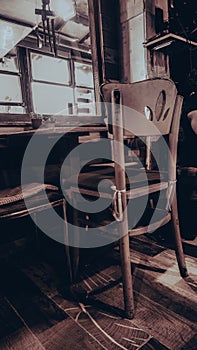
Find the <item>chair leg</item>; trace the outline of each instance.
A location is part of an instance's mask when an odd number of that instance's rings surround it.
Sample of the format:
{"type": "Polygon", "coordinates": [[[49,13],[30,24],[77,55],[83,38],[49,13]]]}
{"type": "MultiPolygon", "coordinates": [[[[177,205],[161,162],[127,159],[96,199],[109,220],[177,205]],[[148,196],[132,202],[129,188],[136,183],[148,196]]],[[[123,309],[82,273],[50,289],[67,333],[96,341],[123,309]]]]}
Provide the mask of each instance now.
{"type": "Polygon", "coordinates": [[[76,210],[74,209],[77,207],[76,203],[76,199],[72,198],[73,205],[72,216],[73,229],[72,232],[76,246],[72,248],[72,272],[73,282],[76,281],[79,267],[80,253],[80,251],[78,247],[77,247],[79,244],[79,238],[78,219],[78,215],[76,210]]]}
{"type": "Polygon", "coordinates": [[[126,318],[131,319],[134,317],[134,304],[133,287],[132,283],[131,266],[130,256],[129,243],[129,237],[127,227],[127,225],[124,220],[123,222],[119,224],[123,227],[121,227],[121,232],[124,233],[124,234],[120,240],[120,246],[121,266],[122,271],[123,287],[124,301],[125,309],[126,318]]]}
{"type": "Polygon", "coordinates": [[[177,203],[177,199],[176,194],[175,194],[172,201],[171,206],[172,221],[173,223],[175,243],[176,247],[175,246],[176,251],[176,255],[179,268],[181,276],[183,277],[187,277],[188,275],[183,249],[180,231],[179,221],[178,214],[177,203]]]}
{"type": "Polygon", "coordinates": [[[72,263],[72,267],[73,281],[76,281],[78,273],[79,267],[79,248],[75,247],[72,250],[72,256],[73,258],[72,263]]]}
{"type": "Polygon", "coordinates": [[[37,257],[40,257],[41,251],[40,238],[40,234],[38,230],[37,221],[37,215],[35,211],[33,214],[34,221],[35,231],[35,249],[37,257]]]}
{"type": "Polygon", "coordinates": [[[68,267],[68,271],[70,283],[72,283],[73,276],[72,275],[72,269],[70,255],[70,248],[68,244],[69,241],[68,232],[67,218],[66,211],[66,202],[64,198],[62,204],[63,205],[63,209],[64,225],[65,242],[65,249],[67,261],[68,267]]]}

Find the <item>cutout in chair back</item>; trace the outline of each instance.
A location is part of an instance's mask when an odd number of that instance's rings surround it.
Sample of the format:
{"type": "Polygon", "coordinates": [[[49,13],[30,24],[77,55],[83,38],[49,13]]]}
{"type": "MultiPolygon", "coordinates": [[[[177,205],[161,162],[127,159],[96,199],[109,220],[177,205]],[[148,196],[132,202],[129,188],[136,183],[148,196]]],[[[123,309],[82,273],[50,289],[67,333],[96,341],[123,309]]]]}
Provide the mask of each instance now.
{"type": "Polygon", "coordinates": [[[144,112],[147,120],[148,120],[152,121],[153,119],[153,113],[150,107],[149,106],[145,106],[144,108],[144,112]]]}
{"type": "Polygon", "coordinates": [[[163,121],[165,121],[165,120],[168,116],[170,109],[169,107],[165,112],[163,116],[163,121]]]}
{"type": "Polygon", "coordinates": [[[156,105],[155,108],[155,116],[157,121],[159,121],[161,118],[165,109],[166,101],[166,92],[163,90],[162,90],[159,95],[157,99],[156,105]]]}

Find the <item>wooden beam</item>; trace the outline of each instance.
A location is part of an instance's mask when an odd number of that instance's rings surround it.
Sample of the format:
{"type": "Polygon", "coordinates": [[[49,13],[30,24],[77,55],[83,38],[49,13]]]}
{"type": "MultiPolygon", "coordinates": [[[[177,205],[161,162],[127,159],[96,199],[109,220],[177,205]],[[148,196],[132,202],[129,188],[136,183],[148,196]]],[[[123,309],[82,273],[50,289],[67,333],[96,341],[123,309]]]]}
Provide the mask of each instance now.
{"type": "Polygon", "coordinates": [[[89,32],[81,38],[78,42],[78,43],[82,43],[89,38],[90,34],[90,32],[89,32]]]}

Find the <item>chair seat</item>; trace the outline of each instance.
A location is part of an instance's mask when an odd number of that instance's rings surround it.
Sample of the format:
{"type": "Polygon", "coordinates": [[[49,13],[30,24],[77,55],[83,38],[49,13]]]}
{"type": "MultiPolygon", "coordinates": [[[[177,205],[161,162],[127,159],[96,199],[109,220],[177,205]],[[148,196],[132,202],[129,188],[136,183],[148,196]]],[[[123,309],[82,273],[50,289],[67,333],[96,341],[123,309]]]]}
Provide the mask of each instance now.
{"type": "Polygon", "coordinates": [[[62,198],[59,192],[57,187],[52,185],[46,184],[32,183],[23,186],[23,190],[20,186],[13,188],[8,188],[0,191],[0,218],[9,218],[14,217],[12,218],[28,215],[29,211],[27,209],[24,200],[25,197],[26,202],[31,205],[32,211],[46,208],[49,204],[49,202],[53,203],[57,201],[58,202],[62,198]],[[48,200],[46,198],[45,189],[47,194],[48,200]]]}
{"type": "MultiPolygon", "coordinates": [[[[166,189],[168,185],[167,177],[166,173],[162,173],[157,171],[147,171],[145,175],[144,170],[137,168],[129,168],[126,170],[127,174],[127,188],[129,198],[135,197],[140,194],[140,190],[143,196],[143,194],[151,193],[151,185],[152,187],[152,192],[157,189],[166,189]],[[137,188],[137,191],[135,195],[135,188],[137,188]],[[149,188],[145,185],[149,184],[149,188]],[[133,191],[133,196],[131,195],[133,191]]],[[[113,195],[113,191],[111,187],[113,183],[115,186],[115,178],[114,167],[108,167],[102,168],[98,168],[86,173],[80,173],[78,180],[78,185],[82,194],[84,189],[85,194],[88,194],[87,190],[90,190],[89,195],[93,195],[92,191],[98,193],[98,185],[100,191],[108,193],[113,195]]],[[[69,180],[70,185],[72,186],[72,190],[77,184],[74,183],[74,179],[72,176],[69,180]]]]}
{"type": "MultiPolygon", "coordinates": [[[[94,225],[103,227],[104,232],[106,225],[115,220],[112,214],[114,205],[113,194],[114,196],[114,191],[112,188],[112,183],[115,184],[115,180],[114,167],[98,168],[86,173],[82,173],[79,175],[78,182],[80,193],[86,198],[88,195],[88,200],[95,200],[95,198],[100,196],[103,198],[111,198],[112,204],[110,207],[102,212],[102,218],[100,214],[88,215],[89,219],[85,222],[83,214],[79,219],[79,221],[90,226],[94,225]],[[111,183],[107,181],[105,181],[110,179],[111,183]],[[100,186],[98,191],[98,185],[100,186]]],[[[168,183],[166,173],[160,173],[157,171],[147,171],[146,174],[140,168],[128,168],[127,171],[127,199],[133,199],[137,200],[141,197],[150,195],[151,194],[168,188],[168,183]]],[[[153,215],[154,209],[147,207],[143,216],[138,224],[141,227],[137,230],[136,228],[134,235],[142,234],[142,230],[147,231],[150,219],[153,215]]],[[[167,223],[170,219],[170,218],[164,204],[164,209],[159,211],[157,215],[157,221],[163,222],[165,218],[167,223]]],[[[137,223],[135,217],[128,212],[129,227],[134,227],[137,223]]],[[[73,184],[68,191],[72,197],[78,191],[77,186],[73,184]]],[[[116,230],[119,230],[118,225],[116,230]]],[[[154,226],[157,223],[153,223],[154,226]]]]}

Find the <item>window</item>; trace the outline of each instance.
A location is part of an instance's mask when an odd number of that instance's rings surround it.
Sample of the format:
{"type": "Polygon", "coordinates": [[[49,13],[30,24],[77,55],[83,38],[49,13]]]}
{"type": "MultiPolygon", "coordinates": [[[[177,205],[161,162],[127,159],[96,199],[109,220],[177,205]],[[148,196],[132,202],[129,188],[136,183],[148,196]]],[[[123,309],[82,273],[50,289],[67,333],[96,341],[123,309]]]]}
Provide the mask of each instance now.
{"type": "MultiPolygon", "coordinates": [[[[31,27],[26,27],[22,28],[19,24],[13,24],[10,18],[7,25],[2,27],[2,54],[0,60],[0,83],[2,88],[0,90],[0,113],[27,113],[22,118],[29,117],[30,112],[46,115],[80,115],[95,114],[95,98],[93,76],[91,61],[91,48],[89,19],[88,0],[76,1],[69,0],[68,5],[58,8],[53,0],[51,5],[56,13],[60,12],[59,17],[55,19],[54,27],[56,36],[56,41],[57,51],[54,56],[50,46],[50,40],[52,33],[48,33],[45,38],[43,26],[41,22],[34,32],[31,27]],[[16,40],[17,36],[20,39],[26,38],[22,41],[16,40]],[[11,47],[11,51],[7,54],[11,47]]],[[[98,78],[96,82],[98,86],[98,78]]],[[[96,96],[98,99],[98,92],[96,96]]]]}
{"type": "Polygon", "coordinates": [[[32,77],[32,81],[31,85],[33,98],[34,112],[41,114],[61,114],[63,115],[68,114],[68,103],[74,103],[73,89],[70,85],[71,80],[70,76],[69,65],[69,61],[60,58],[56,58],[48,56],[35,53],[30,54],[31,59],[32,77]]]}
{"type": "Polygon", "coordinates": [[[23,113],[25,112],[23,107],[22,96],[19,71],[17,58],[16,51],[15,51],[3,58],[0,63],[0,87],[1,85],[0,94],[0,113],[23,113]]]}
{"type": "Polygon", "coordinates": [[[92,88],[94,87],[93,80],[92,67],[90,64],[86,64],[77,62],[74,63],[75,69],[75,78],[76,86],[83,86],[92,88]]]}
{"type": "Polygon", "coordinates": [[[70,82],[70,77],[69,70],[68,61],[61,59],[56,58],[33,53],[31,53],[32,71],[32,77],[34,80],[38,80],[48,82],[52,82],[62,84],[67,84],[67,86],[70,82]]]}
{"type": "Polygon", "coordinates": [[[83,115],[84,114],[95,114],[94,97],[94,89],[92,68],[91,64],[76,62],[72,64],[71,60],[60,58],[51,57],[46,55],[30,52],[31,72],[31,84],[33,100],[34,112],[40,114],[64,115],[73,114],[83,115]]]}
{"type": "Polygon", "coordinates": [[[93,78],[92,65],[88,64],[76,62],[74,63],[75,83],[75,97],[77,108],[78,114],[95,114],[95,107],[94,86],[93,78]]]}
{"type": "Polygon", "coordinates": [[[69,87],[39,83],[35,82],[32,82],[33,99],[35,112],[39,114],[51,114],[56,115],[54,114],[64,115],[68,114],[68,105],[69,103],[73,103],[73,89],[69,87]]]}

